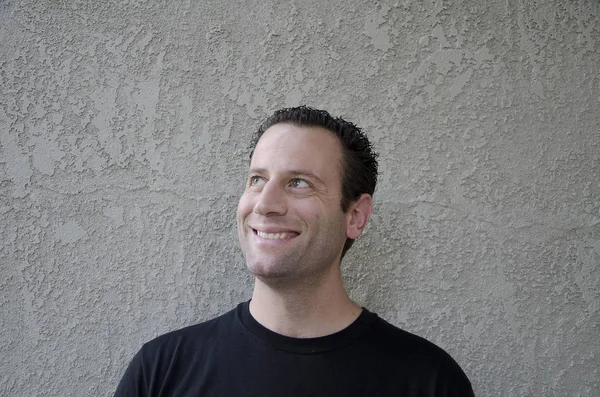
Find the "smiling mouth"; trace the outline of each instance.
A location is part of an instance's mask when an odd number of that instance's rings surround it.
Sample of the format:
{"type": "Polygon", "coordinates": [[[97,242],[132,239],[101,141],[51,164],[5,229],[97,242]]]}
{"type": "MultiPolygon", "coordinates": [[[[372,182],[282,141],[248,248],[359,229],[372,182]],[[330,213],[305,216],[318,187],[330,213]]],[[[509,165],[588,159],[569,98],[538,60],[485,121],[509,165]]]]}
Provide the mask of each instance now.
{"type": "Polygon", "coordinates": [[[298,235],[298,233],[292,232],[269,233],[264,232],[253,229],[255,234],[258,236],[263,239],[274,240],[284,240],[292,238],[298,235]]]}

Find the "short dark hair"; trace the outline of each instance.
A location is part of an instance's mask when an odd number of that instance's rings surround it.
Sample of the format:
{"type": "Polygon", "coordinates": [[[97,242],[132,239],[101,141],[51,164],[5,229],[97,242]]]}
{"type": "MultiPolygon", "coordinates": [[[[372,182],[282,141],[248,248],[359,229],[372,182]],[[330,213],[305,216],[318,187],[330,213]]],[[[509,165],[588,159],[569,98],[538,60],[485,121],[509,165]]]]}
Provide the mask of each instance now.
{"type": "MultiPolygon", "coordinates": [[[[373,196],[377,182],[378,170],[377,154],[366,136],[359,127],[339,117],[333,117],[326,111],[304,106],[285,108],[276,111],[262,123],[251,142],[250,159],[258,142],[267,129],[276,124],[290,124],[298,126],[321,127],[330,131],[338,138],[342,148],[342,163],[340,167],[342,175],[342,191],[341,206],[343,213],[348,210],[352,202],[356,200],[364,193],[373,196]]],[[[347,238],[342,253],[342,258],[355,240],[347,238]]]]}

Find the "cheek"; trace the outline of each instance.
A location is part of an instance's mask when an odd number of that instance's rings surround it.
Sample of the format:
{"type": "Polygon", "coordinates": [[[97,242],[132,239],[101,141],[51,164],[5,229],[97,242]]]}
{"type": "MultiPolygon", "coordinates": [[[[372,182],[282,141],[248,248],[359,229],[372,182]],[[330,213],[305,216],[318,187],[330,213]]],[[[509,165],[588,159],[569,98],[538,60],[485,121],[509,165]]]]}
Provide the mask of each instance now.
{"type": "Polygon", "coordinates": [[[330,221],[336,216],[332,213],[332,209],[330,208],[321,201],[316,199],[307,199],[296,202],[294,209],[296,213],[300,215],[305,222],[313,224],[322,224],[330,221]]]}
{"type": "Polygon", "coordinates": [[[246,217],[248,214],[252,212],[253,208],[253,203],[250,197],[245,193],[240,198],[237,208],[237,215],[238,219],[246,217]]]}
{"type": "Polygon", "coordinates": [[[325,210],[323,204],[312,197],[293,200],[288,200],[288,208],[293,210],[304,218],[308,220],[317,220],[321,217],[325,210]]]}

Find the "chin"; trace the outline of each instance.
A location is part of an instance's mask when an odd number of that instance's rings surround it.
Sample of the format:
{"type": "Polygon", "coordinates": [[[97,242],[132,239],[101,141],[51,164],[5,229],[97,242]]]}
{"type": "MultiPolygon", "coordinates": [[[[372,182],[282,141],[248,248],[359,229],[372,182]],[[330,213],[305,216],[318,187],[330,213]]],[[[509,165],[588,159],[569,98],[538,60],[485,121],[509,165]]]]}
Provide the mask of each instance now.
{"type": "Polygon", "coordinates": [[[289,273],[279,267],[275,266],[262,264],[247,264],[247,268],[253,276],[263,279],[272,279],[284,277],[289,273]]]}
{"type": "Polygon", "coordinates": [[[246,265],[249,271],[256,277],[263,279],[278,279],[287,277],[292,275],[294,269],[290,269],[289,265],[290,261],[285,261],[280,258],[250,258],[246,257],[246,265]]]}

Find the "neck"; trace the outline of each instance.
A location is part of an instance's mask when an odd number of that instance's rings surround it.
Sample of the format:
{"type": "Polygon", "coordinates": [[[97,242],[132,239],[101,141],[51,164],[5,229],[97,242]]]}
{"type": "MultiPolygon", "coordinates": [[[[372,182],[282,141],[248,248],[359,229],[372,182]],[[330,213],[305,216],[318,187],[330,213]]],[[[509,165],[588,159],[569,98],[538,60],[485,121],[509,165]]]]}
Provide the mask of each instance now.
{"type": "Polygon", "coordinates": [[[343,287],[339,266],[334,266],[328,274],[316,281],[293,282],[288,285],[280,280],[276,282],[256,278],[254,290],[250,306],[250,313],[260,324],[273,331],[282,335],[299,338],[310,338],[328,335],[340,331],[352,323],[360,314],[362,309],[351,301],[343,287]]]}

